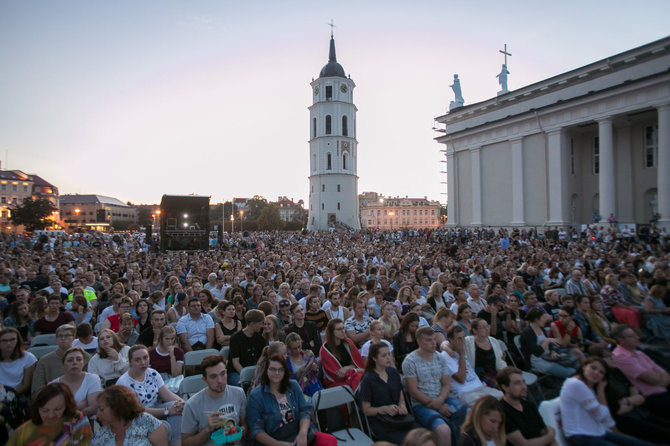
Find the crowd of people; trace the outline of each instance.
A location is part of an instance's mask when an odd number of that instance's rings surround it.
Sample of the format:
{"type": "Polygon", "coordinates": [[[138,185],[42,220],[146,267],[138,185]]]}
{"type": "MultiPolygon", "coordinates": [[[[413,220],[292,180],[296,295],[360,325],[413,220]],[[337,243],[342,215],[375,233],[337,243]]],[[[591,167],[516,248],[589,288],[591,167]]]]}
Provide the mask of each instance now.
{"type": "Polygon", "coordinates": [[[581,231],[549,228],[541,234],[534,230],[455,229],[422,231],[305,233],[262,232],[227,235],[215,249],[207,252],[154,252],[140,234],[84,234],[52,236],[4,235],[0,236],[0,308],[3,314],[0,336],[0,427],[8,444],[187,445],[215,444],[210,436],[229,422],[248,444],[334,446],[338,438],[316,430],[312,396],[321,389],[347,385],[353,390],[373,440],[398,445],[553,445],[560,434],[572,445],[636,445],[668,443],[669,374],[663,358],[640,349],[641,340],[663,346],[670,338],[669,256],[666,232],[651,229],[637,233],[595,226],[581,231]],[[530,398],[523,370],[558,381],[562,432],[545,424],[537,409],[538,398],[530,398]],[[177,392],[184,376],[201,375],[205,389],[188,397],[177,392]],[[197,367],[184,365],[187,352],[213,349],[197,367]],[[37,358],[31,351],[42,343],[54,344],[51,352],[37,358]],[[256,367],[252,381],[242,380],[246,367],[256,367]]]}

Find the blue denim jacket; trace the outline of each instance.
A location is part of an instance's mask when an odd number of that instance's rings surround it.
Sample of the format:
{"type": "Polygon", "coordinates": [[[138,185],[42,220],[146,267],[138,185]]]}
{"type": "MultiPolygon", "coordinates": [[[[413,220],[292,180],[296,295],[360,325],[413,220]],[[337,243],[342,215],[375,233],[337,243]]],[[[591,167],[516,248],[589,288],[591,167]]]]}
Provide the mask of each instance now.
{"type": "MultiPolygon", "coordinates": [[[[250,431],[250,436],[253,440],[256,434],[263,432],[271,434],[280,428],[281,416],[277,399],[272,393],[268,385],[259,385],[252,390],[249,396],[247,404],[247,420],[250,431]]],[[[286,395],[287,399],[293,410],[298,420],[309,419],[312,409],[312,405],[308,403],[298,383],[294,380],[289,380],[286,395]]]]}

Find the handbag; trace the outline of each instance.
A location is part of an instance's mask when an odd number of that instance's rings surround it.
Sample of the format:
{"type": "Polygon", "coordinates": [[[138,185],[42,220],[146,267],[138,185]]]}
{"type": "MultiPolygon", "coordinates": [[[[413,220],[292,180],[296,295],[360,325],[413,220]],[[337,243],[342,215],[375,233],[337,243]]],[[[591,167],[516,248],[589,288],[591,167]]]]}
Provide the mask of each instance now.
{"type": "MultiPolygon", "coordinates": [[[[300,420],[295,420],[270,433],[271,437],[278,441],[294,443],[299,432],[300,426],[300,420]]],[[[316,434],[311,425],[307,434],[307,444],[310,445],[316,440],[316,434]]]]}
{"type": "Polygon", "coordinates": [[[386,414],[379,414],[376,416],[378,420],[384,424],[390,431],[397,431],[410,430],[414,426],[415,420],[414,415],[407,413],[409,414],[393,416],[386,414]]]}

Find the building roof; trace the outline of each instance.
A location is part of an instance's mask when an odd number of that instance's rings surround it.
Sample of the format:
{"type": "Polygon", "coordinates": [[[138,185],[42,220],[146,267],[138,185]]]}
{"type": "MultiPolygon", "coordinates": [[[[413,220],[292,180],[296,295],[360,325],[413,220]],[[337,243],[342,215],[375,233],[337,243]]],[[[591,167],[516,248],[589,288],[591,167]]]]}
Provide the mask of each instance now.
{"type": "Polygon", "coordinates": [[[34,183],[35,186],[44,187],[50,187],[55,188],[55,186],[37,175],[30,175],[31,178],[34,183]]]}
{"type": "Polygon", "coordinates": [[[20,171],[14,171],[0,170],[0,179],[8,180],[12,180],[23,181],[30,180],[26,174],[21,175],[19,173],[20,171]]]}
{"type": "Polygon", "coordinates": [[[113,205],[117,206],[130,207],[130,206],[126,204],[115,198],[99,195],[85,195],[76,194],[72,195],[64,195],[60,197],[60,204],[92,204],[97,203],[113,205]]]}
{"type": "Polygon", "coordinates": [[[333,36],[331,34],[330,44],[329,57],[329,61],[322,69],[319,76],[320,78],[329,77],[339,77],[346,78],[344,70],[342,66],[338,63],[336,59],[335,44],[333,36]]]}

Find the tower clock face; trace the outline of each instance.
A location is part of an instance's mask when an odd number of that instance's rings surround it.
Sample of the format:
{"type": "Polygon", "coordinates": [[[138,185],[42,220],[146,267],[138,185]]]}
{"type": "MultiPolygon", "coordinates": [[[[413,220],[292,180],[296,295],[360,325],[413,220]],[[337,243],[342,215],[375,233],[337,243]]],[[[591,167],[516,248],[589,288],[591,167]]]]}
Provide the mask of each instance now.
{"type": "Polygon", "coordinates": [[[347,141],[343,141],[342,144],[342,148],[343,150],[347,150],[350,149],[350,143],[347,141]]]}
{"type": "Polygon", "coordinates": [[[313,90],[313,92],[315,96],[318,95],[319,91],[319,87],[317,86],[315,86],[313,90]]]}
{"type": "Polygon", "coordinates": [[[348,89],[346,85],[342,85],[341,84],[340,89],[342,93],[346,93],[348,90],[348,89]]]}

